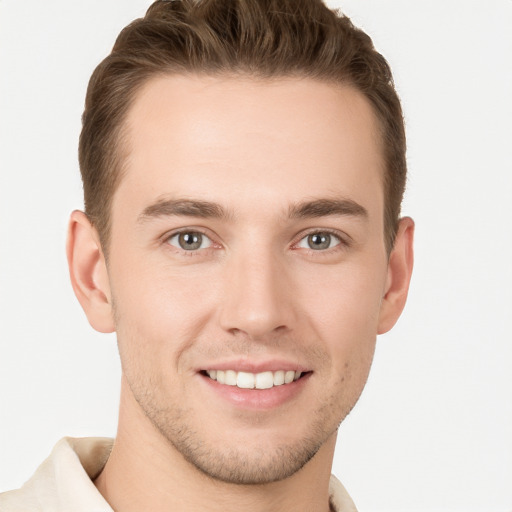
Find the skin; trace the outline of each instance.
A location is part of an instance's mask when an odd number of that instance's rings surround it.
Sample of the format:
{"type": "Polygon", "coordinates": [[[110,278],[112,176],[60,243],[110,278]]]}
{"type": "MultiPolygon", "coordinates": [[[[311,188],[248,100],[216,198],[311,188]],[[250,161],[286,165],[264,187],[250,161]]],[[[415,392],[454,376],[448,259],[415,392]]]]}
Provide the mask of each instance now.
{"type": "Polygon", "coordinates": [[[118,435],[110,458],[95,484],[116,511],[165,510],[327,511],[329,478],[338,426],[354,406],[367,380],[377,335],[391,329],[404,307],[412,269],[413,220],[402,218],[393,251],[388,255],[385,247],[383,217],[383,159],[376,118],[366,99],[354,89],[299,78],[264,81],[241,77],[171,76],[152,79],[139,93],[126,121],[128,130],[126,172],[114,197],[112,209],[112,235],[107,266],[97,233],[83,212],[73,212],[69,226],[68,255],[72,284],[92,326],[102,332],[117,332],[123,372],[118,435]],[[247,406],[219,395],[201,371],[225,364],[272,364],[292,364],[309,373],[289,400],[270,406],[247,406]],[[181,248],[177,231],[202,234],[203,245],[194,251],[181,248]],[[309,235],[332,236],[326,248],[311,248],[309,235]],[[197,208],[197,202],[208,202],[213,209],[197,208]],[[315,200],[316,212],[303,206],[315,200]]]}

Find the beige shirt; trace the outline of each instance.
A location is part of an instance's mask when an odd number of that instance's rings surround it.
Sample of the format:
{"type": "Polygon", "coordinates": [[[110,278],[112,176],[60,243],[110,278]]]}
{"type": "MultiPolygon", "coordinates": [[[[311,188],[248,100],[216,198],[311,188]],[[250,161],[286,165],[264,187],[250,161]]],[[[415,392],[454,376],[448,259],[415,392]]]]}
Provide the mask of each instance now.
{"type": "MultiPolygon", "coordinates": [[[[41,464],[34,475],[19,489],[0,493],[0,512],[113,512],[113,510],[98,491],[93,482],[105,465],[113,445],[113,438],[73,438],[67,437],[59,441],[48,458],[41,464]]],[[[330,486],[331,502],[337,512],[357,512],[353,502],[343,486],[335,477],[331,475],[330,486]]]]}

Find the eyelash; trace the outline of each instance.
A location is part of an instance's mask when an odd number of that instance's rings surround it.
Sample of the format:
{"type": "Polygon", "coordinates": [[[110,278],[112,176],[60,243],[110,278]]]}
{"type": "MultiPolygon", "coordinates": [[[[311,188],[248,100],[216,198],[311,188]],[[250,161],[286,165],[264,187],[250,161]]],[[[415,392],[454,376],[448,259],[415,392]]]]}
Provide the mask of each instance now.
{"type": "Polygon", "coordinates": [[[207,251],[220,247],[220,245],[214,241],[213,237],[208,235],[205,231],[199,228],[184,228],[177,231],[167,234],[163,238],[163,243],[170,249],[186,257],[201,256],[207,251]],[[207,238],[210,242],[210,246],[206,248],[195,250],[187,250],[176,247],[170,244],[170,240],[182,234],[188,234],[199,234],[207,238]]]}
{"type": "Polygon", "coordinates": [[[305,250],[309,253],[319,257],[331,255],[335,252],[349,248],[351,245],[348,236],[343,234],[338,231],[329,229],[313,229],[308,232],[300,234],[298,238],[293,242],[292,247],[295,250],[301,249],[305,250]],[[322,235],[329,235],[337,239],[338,243],[334,246],[323,250],[318,250],[302,248],[297,248],[297,245],[303,240],[310,236],[315,234],[322,235]]]}
{"type": "MultiPolygon", "coordinates": [[[[351,247],[351,242],[348,236],[343,234],[338,231],[329,229],[313,229],[305,233],[301,233],[292,243],[291,246],[292,250],[297,250],[301,249],[318,257],[326,256],[338,251],[347,249],[351,247]],[[310,236],[317,234],[326,234],[334,237],[339,241],[335,246],[322,250],[318,250],[302,248],[297,247],[300,242],[310,236]]],[[[162,238],[164,244],[170,249],[179,253],[184,256],[189,257],[204,255],[205,251],[210,251],[222,246],[218,243],[201,228],[184,228],[165,235],[162,238]],[[195,233],[200,234],[205,237],[210,241],[210,246],[202,249],[192,250],[187,250],[176,247],[170,244],[170,239],[186,233],[195,233]]]]}

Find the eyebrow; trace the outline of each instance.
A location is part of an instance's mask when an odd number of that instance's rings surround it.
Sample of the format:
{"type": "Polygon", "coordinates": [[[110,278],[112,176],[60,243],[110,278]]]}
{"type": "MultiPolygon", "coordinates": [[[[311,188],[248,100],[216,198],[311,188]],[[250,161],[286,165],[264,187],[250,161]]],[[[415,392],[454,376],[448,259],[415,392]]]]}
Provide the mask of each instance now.
{"type": "MultiPolygon", "coordinates": [[[[138,218],[139,223],[155,218],[173,216],[187,216],[201,218],[228,219],[234,216],[219,204],[208,201],[189,199],[166,199],[157,201],[157,202],[145,208],[138,218]]],[[[288,217],[292,219],[316,218],[328,216],[348,216],[366,219],[368,216],[368,210],[354,201],[349,199],[314,199],[316,200],[304,201],[291,205],[288,210],[288,217]]]]}
{"type": "Polygon", "coordinates": [[[211,218],[222,219],[230,217],[227,211],[219,204],[207,201],[183,199],[167,199],[165,200],[160,200],[153,204],[145,208],[138,218],[139,222],[143,222],[150,219],[154,218],[172,216],[188,216],[202,218],[211,218]]]}
{"type": "Polygon", "coordinates": [[[354,201],[349,199],[316,199],[318,200],[304,201],[290,207],[289,210],[289,218],[313,218],[329,216],[348,216],[368,219],[368,212],[366,208],[354,201]]]}

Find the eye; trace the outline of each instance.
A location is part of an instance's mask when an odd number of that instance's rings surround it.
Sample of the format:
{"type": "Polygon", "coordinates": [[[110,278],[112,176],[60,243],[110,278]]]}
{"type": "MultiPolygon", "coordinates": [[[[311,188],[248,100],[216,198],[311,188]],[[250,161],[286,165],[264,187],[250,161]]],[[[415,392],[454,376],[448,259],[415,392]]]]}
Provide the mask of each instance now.
{"type": "Polygon", "coordinates": [[[211,247],[212,241],[205,235],[203,233],[191,231],[184,231],[176,234],[168,238],[168,243],[176,248],[181,249],[187,251],[196,251],[200,249],[205,249],[211,247]]]}
{"type": "Polygon", "coordinates": [[[337,236],[328,232],[315,232],[317,233],[312,233],[305,237],[300,240],[298,247],[303,248],[310,249],[318,251],[329,249],[335,247],[341,243],[341,239],[337,236]]]}

